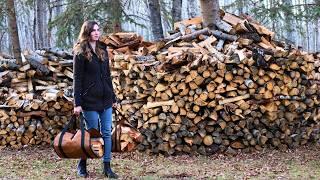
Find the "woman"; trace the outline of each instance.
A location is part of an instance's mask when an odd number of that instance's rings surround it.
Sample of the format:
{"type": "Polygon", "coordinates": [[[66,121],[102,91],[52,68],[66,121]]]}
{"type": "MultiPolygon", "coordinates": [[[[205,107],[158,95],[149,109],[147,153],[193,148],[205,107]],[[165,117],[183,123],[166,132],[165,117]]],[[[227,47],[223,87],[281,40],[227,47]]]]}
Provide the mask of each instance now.
{"type": "MultiPolygon", "coordinates": [[[[100,122],[101,132],[104,142],[104,154],[103,158],[104,168],[104,173],[107,177],[114,178],[119,177],[111,169],[110,165],[111,155],[111,142],[112,106],[115,106],[116,100],[113,90],[109,67],[109,62],[106,44],[99,41],[100,33],[98,24],[94,21],[87,21],[82,25],[77,44],[74,47],[74,57],[73,61],[74,75],[74,114],[78,115],[82,112],[86,120],[86,125],[87,129],[93,128],[98,129],[100,122]]],[[[81,159],[78,164],[78,176],[85,177],[88,175],[86,167],[86,159],[81,159]]]]}

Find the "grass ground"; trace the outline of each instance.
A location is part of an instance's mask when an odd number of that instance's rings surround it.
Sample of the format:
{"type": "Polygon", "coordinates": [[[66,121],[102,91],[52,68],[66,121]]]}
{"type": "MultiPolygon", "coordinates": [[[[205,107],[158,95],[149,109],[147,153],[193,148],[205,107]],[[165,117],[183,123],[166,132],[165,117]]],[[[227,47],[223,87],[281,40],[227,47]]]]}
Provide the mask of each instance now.
{"type": "MultiPolygon", "coordinates": [[[[186,155],[173,157],[153,156],[137,152],[131,153],[113,154],[114,158],[112,164],[115,171],[120,175],[121,179],[220,179],[300,179],[320,179],[320,151],[318,147],[313,146],[303,147],[298,149],[282,152],[275,150],[269,150],[248,154],[239,153],[237,156],[226,156],[221,154],[217,154],[209,157],[203,156],[188,156],[186,155]]],[[[19,151],[7,149],[0,150],[0,179],[77,179],[76,172],[77,160],[66,160],[58,158],[50,147],[29,147],[19,151]]],[[[102,170],[102,165],[100,160],[89,160],[88,164],[89,179],[103,179],[102,170]]]]}

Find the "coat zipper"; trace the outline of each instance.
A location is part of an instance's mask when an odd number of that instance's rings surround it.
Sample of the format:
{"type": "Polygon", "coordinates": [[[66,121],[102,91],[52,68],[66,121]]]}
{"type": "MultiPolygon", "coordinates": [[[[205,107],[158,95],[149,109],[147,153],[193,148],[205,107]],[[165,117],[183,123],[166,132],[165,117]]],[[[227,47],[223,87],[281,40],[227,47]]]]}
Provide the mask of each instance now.
{"type": "Polygon", "coordinates": [[[92,83],[85,91],[82,96],[85,96],[88,92],[90,89],[91,88],[96,84],[94,83],[92,83]]]}

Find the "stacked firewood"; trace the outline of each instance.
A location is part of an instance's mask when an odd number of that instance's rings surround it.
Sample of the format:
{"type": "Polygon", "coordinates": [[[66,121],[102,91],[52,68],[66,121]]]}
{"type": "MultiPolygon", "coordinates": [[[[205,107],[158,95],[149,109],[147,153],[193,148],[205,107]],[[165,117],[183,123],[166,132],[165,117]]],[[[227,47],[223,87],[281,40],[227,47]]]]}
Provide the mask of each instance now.
{"type": "Polygon", "coordinates": [[[73,106],[71,94],[72,90],[72,56],[66,52],[56,49],[48,49],[34,52],[29,51],[23,52],[23,66],[17,66],[14,61],[7,61],[2,57],[1,62],[1,66],[3,70],[0,74],[0,109],[0,147],[10,146],[14,148],[20,148],[25,145],[44,144],[51,143],[52,138],[61,130],[63,126],[69,119],[73,110],[73,106]]]}
{"type": "Polygon", "coordinates": [[[143,142],[138,146],[140,150],[164,154],[194,153],[209,154],[219,151],[234,153],[238,149],[249,151],[270,146],[283,149],[296,147],[319,139],[319,92],[316,84],[312,84],[309,77],[317,71],[315,62],[319,61],[320,57],[296,49],[286,44],[273,40],[274,33],[260,25],[224,12],[221,16],[222,20],[218,30],[202,29],[201,18],[195,18],[175,23],[175,32],[161,41],[148,45],[139,38],[131,39],[135,46],[127,47],[124,52],[122,44],[128,43],[129,36],[134,37],[132,33],[113,34],[113,38],[108,37],[104,40],[111,48],[114,83],[118,97],[121,103],[121,108],[127,119],[142,132],[145,137],[143,142]]]}
{"type": "MultiPolygon", "coordinates": [[[[135,136],[138,132],[129,127],[133,126],[143,134],[144,138],[138,149],[143,151],[168,154],[190,153],[211,154],[217,151],[235,153],[238,148],[247,151],[269,147],[284,149],[296,147],[319,139],[319,120],[320,116],[318,82],[320,56],[316,54],[310,54],[294,48],[287,44],[273,40],[274,33],[255,22],[227,13],[221,13],[222,22],[217,25],[219,30],[211,30],[202,27],[201,17],[175,22],[174,29],[164,40],[152,43],[143,41],[142,37],[134,33],[118,33],[107,36],[102,39],[109,46],[109,57],[111,61],[114,87],[121,106],[120,111],[121,117],[129,121],[120,137],[121,150],[132,151],[136,145],[135,136]]],[[[47,49],[42,51],[24,53],[24,66],[18,67],[11,56],[0,56],[0,147],[10,146],[16,148],[31,144],[48,144],[68,120],[72,113],[72,55],[55,49],[47,49]]]]}
{"type": "MultiPolygon", "coordinates": [[[[0,111],[0,148],[8,146],[19,149],[25,145],[46,144],[50,144],[57,133],[59,133],[72,116],[73,110],[72,84],[73,78],[73,71],[72,66],[73,62],[71,54],[58,49],[43,49],[35,52],[27,51],[23,53],[23,66],[18,66],[13,58],[9,56],[0,55],[0,111]]],[[[119,141],[118,151],[132,151],[136,146],[138,141],[141,141],[141,134],[129,125],[125,124],[121,124],[117,122],[117,137],[114,137],[115,141],[119,141]]]]}
{"type": "Polygon", "coordinates": [[[320,80],[320,53],[317,53],[313,55],[317,58],[316,59],[314,65],[315,66],[315,70],[309,77],[309,79],[311,79],[318,84],[320,84],[319,82],[320,80]]]}

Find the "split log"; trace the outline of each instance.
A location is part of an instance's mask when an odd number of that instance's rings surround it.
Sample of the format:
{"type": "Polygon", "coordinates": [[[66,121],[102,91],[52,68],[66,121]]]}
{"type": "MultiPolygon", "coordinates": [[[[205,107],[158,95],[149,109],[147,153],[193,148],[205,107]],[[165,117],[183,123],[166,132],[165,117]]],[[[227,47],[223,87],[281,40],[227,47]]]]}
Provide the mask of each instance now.
{"type": "Polygon", "coordinates": [[[0,58],[0,68],[2,69],[15,70],[19,68],[19,66],[20,65],[16,64],[16,60],[14,59],[4,59],[0,58]]]}

